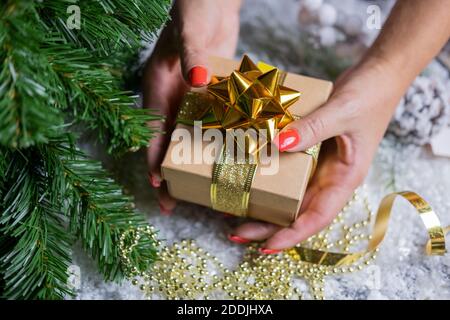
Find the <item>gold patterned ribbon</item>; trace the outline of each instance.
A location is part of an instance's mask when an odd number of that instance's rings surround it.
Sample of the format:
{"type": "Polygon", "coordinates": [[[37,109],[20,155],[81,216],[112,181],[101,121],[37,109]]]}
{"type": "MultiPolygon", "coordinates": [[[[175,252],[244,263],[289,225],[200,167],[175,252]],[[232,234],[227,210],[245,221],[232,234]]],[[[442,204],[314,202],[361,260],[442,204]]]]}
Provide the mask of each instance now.
{"type": "Polygon", "coordinates": [[[224,145],[220,156],[213,165],[212,182],[211,180],[210,196],[213,209],[223,212],[232,213],[238,216],[246,216],[247,214],[251,187],[257,168],[257,164],[248,157],[241,163],[236,163],[234,156],[230,154],[229,149],[224,145]]]}
{"type": "Polygon", "coordinates": [[[399,196],[405,199],[415,208],[428,232],[429,240],[426,246],[426,253],[429,255],[442,255],[446,254],[445,234],[450,231],[450,227],[443,228],[438,217],[429,204],[420,196],[413,192],[407,191],[392,193],[383,198],[378,209],[372,234],[367,247],[364,251],[353,253],[341,253],[325,251],[298,246],[286,251],[294,260],[307,262],[314,264],[330,266],[338,266],[351,265],[362,257],[371,253],[376,250],[381,243],[387,231],[388,224],[392,209],[395,199],[399,196]]]}
{"type": "MultiPolygon", "coordinates": [[[[289,112],[288,108],[300,98],[300,92],[283,86],[286,73],[282,72],[277,68],[259,61],[257,66],[246,56],[244,56],[238,69],[232,72],[229,77],[220,77],[214,76],[208,87],[209,95],[191,92],[186,95],[179,112],[178,121],[182,123],[189,124],[196,120],[202,120],[202,127],[206,129],[219,128],[226,130],[237,129],[262,129],[266,131],[267,141],[272,141],[275,136],[276,130],[284,128],[287,124],[299,118],[289,112]]],[[[235,141],[235,145],[230,146],[225,143],[219,157],[214,164],[210,192],[212,208],[216,210],[233,214],[239,216],[247,216],[251,185],[257,169],[258,152],[263,147],[257,137],[245,136],[245,143],[235,141]],[[245,150],[246,158],[239,161],[230,149],[235,149],[245,150]]],[[[320,148],[320,143],[304,152],[311,155],[313,160],[313,169],[315,169],[320,148]]]]}

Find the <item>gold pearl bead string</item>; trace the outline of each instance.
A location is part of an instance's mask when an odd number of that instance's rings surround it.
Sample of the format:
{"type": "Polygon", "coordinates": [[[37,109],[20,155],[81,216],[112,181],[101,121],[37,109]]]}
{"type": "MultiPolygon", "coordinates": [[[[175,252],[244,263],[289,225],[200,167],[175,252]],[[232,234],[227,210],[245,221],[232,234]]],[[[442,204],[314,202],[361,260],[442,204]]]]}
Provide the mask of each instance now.
{"type": "MultiPolygon", "coordinates": [[[[259,255],[257,242],[250,244],[246,249],[242,262],[233,270],[227,269],[219,259],[197,245],[194,240],[186,240],[161,248],[159,258],[149,270],[139,271],[131,267],[130,253],[141,237],[148,237],[157,242],[155,233],[151,226],[130,231],[122,235],[119,244],[123,264],[132,283],[140,288],[148,299],[159,297],[170,299],[237,299],[241,300],[298,299],[312,298],[317,299],[324,299],[324,290],[325,278],[332,275],[360,270],[371,263],[376,257],[376,252],[367,255],[350,266],[341,267],[318,265],[300,261],[295,261],[286,250],[276,255],[259,255]],[[298,287],[297,282],[302,279],[308,283],[310,292],[304,292],[298,287]]],[[[369,239],[367,228],[371,222],[372,213],[364,187],[355,191],[353,197],[334,220],[331,225],[318,234],[298,245],[318,249],[349,251],[354,246],[359,245],[369,239]],[[358,202],[362,203],[364,217],[358,221],[350,224],[345,222],[351,208],[358,202]],[[331,240],[331,234],[340,232],[335,240],[331,240]]]]}

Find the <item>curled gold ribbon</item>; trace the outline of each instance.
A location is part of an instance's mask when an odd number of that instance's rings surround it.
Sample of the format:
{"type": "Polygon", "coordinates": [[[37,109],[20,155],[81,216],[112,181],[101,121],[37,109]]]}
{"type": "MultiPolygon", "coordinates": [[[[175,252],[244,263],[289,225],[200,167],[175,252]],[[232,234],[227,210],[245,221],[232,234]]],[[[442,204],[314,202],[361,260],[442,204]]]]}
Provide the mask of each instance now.
{"type": "Polygon", "coordinates": [[[306,262],[314,264],[330,266],[340,266],[352,264],[364,256],[376,250],[381,243],[387,231],[388,224],[392,209],[395,199],[399,196],[405,199],[415,208],[428,232],[429,240],[426,246],[426,253],[429,255],[442,255],[446,254],[445,234],[450,231],[450,227],[443,228],[438,217],[431,207],[422,197],[415,193],[410,191],[391,193],[383,198],[378,209],[374,226],[371,237],[366,250],[360,252],[350,253],[341,253],[318,250],[299,246],[286,251],[294,260],[306,262]]]}

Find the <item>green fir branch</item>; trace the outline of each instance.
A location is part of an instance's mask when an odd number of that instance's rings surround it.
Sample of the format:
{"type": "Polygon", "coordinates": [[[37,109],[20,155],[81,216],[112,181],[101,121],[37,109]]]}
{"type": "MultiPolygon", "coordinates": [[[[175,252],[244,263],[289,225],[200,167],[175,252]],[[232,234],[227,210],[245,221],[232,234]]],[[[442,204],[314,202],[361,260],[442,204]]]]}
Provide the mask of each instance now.
{"type": "MultiPolygon", "coordinates": [[[[61,210],[64,197],[65,189],[60,187],[64,185],[64,175],[59,175],[58,168],[54,167],[55,159],[48,153],[41,154],[37,148],[30,148],[23,152],[15,152],[10,156],[11,161],[6,171],[7,180],[3,189],[4,194],[1,211],[0,222],[1,243],[0,248],[0,273],[4,282],[2,297],[9,299],[61,299],[73,293],[67,283],[68,275],[67,269],[71,261],[71,248],[73,240],[64,226],[66,220],[61,210]],[[50,174],[49,165],[54,169],[50,174]]],[[[9,153],[3,149],[2,154],[9,153]]]]}
{"type": "Polygon", "coordinates": [[[77,148],[69,132],[75,130],[72,124],[80,121],[99,132],[100,138],[107,142],[109,151],[115,154],[145,146],[154,133],[148,122],[161,118],[146,110],[135,108],[135,97],[120,87],[123,58],[132,54],[140,47],[142,39],[150,39],[165,21],[170,4],[170,0],[69,0],[46,1],[6,0],[0,6],[0,274],[0,296],[9,299],[60,299],[74,293],[68,283],[68,267],[71,262],[71,247],[76,239],[80,239],[85,251],[96,260],[104,277],[109,280],[120,280],[128,269],[147,270],[156,257],[155,239],[140,239],[131,253],[132,266],[122,265],[118,241],[122,234],[139,227],[148,227],[144,217],[134,209],[133,199],[123,194],[120,187],[112,180],[98,162],[90,160],[77,148]],[[79,5],[82,16],[81,30],[69,30],[65,22],[69,15],[66,8],[72,4],[79,5]]]}
{"type": "Polygon", "coordinates": [[[162,118],[150,110],[135,107],[136,97],[129,92],[120,90],[120,77],[111,74],[112,66],[105,63],[99,63],[97,58],[93,56],[85,49],[75,49],[67,45],[59,45],[51,43],[46,46],[44,51],[54,71],[58,74],[67,94],[67,100],[61,100],[64,104],[60,108],[70,108],[76,120],[84,122],[89,128],[98,130],[100,139],[108,143],[108,151],[118,155],[127,151],[134,151],[142,147],[146,147],[153,136],[154,131],[147,123],[162,118]]]}
{"type": "MultiPolygon", "coordinates": [[[[71,247],[75,239],[80,239],[84,250],[96,260],[100,271],[107,280],[119,281],[124,278],[126,266],[122,264],[119,246],[120,237],[129,230],[148,226],[144,216],[135,210],[132,198],[123,194],[122,190],[109,176],[98,161],[89,160],[81,151],[76,149],[70,136],[53,138],[46,144],[20,151],[12,151],[2,148],[1,156],[11,161],[1,175],[0,194],[3,194],[0,210],[0,273],[3,282],[2,297],[10,299],[59,299],[74,293],[67,283],[68,273],[67,269],[71,262],[71,247]]],[[[141,239],[131,254],[135,263],[134,267],[140,271],[148,270],[157,257],[157,249],[152,239],[141,239]]]]}
{"type": "Polygon", "coordinates": [[[135,49],[141,46],[142,41],[151,41],[158,30],[166,21],[168,17],[167,13],[171,4],[171,0],[81,0],[77,1],[71,0],[63,0],[61,1],[43,1],[38,4],[39,11],[43,18],[43,22],[49,31],[56,31],[64,37],[67,43],[72,43],[81,48],[87,48],[96,54],[105,56],[124,48],[135,49]],[[73,3],[79,7],[82,18],[80,30],[68,28],[66,21],[68,17],[67,7],[73,3]]]}
{"type": "MultiPolygon", "coordinates": [[[[70,209],[70,231],[79,237],[86,252],[97,261],[100,270],[106,280],[121,280],[124,275],[124,267],[120,261],[119,242],[120,236],[131,229],[148,226],[144,216],[135,210],[132,197],[124,195],[121,189],[102,167],[100,162],[87,159],[85,155],[78,149],[73,155],[73,148],[67,140],[52,144],[53,152],[60,155],[65,174],[67,184],[70,191],[70,198],[73,205],[70,209]]],[[[143,239],[133,250],[132,255],[136,257],[137,263],[135,267],[140,271],[147,270],[157,257],[157,250],[153,241],[143,239]]]]}
{"type": "Polygon", "coordinates": [[[61,97],[62,92],[58,84],[58,79],[53,73],[45,57],[39,54],[39,48],[43,34],[42,30],[35,30],[38,23],[37,17],[31,2],[23,1],[10,1],[5,5],[0,6],[0,58],[1,64],[0,71],[0,145],[14,147],[27,147],[39,143],[46,142],[51,131],[62,124],[62,117],[58,110],[50,107],[55,100],[61,97]]]}

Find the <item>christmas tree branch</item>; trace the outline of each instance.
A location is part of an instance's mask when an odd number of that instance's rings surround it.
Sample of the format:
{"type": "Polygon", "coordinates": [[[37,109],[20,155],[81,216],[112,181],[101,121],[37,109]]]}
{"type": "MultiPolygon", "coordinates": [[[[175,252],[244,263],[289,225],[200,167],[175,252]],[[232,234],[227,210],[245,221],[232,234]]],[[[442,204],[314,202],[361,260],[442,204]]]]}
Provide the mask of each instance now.
{"type": "Polygon", "coordinates": [[[64,37],[67,43],[72,43],[81,48],[88,48],[99,55],[109,55],[124,47],[135,49],[140,46],[142,40],[149,41],[158,30],[166,21],[168,17],[167,13],[171,4],[171,0],[80,0],[75,3],[80,9],[83,18],[79,30],[70,29],[66,23],[67,7],[71,4],[75,4],[70,0],[61,1],[43,1],[37,5],[45,23],[49,30],[56,31],[64,37]]]}
{"type": "Polygon", "coordinates": [[[0,145],[14,147],[27,147],[36,143],[46,142],[51,129],[62,124],[62,118],[57,109],[50,107],[52,101],[58,98],[58,80],[51,71],[45,58],[39,54],[39,47],[43,32],[35,27],[38,23],[33,6],[28,2],[9,1],[6,5],[0,6],[0,58],[1,64],[0,71],[0,145]]]}
{"type": "Polygon", "coordinates": [[[74,49],[67,45],[60,45],[51,43],[47,45],[44,51],[48,58],[55,72],[59,74],[61,81],[68,92],[66,104],[71,110],[77,120],[87,123],[90,128],[99,130],[100,139],[108,141],[108,151],[117,154],[147,146],[154,132],[147,123],[161,118],[147,109],[140,109],[135,107],[136,98],[129,92],[119,90],[119,78],[111,73],[112,66],[105,63],[101,64],[97,62],[97,58],[88,53],[85,49],[74,49]]]}
{"type": "MultiPolygon", "coordinates": [[[[114,52],[125,47],[136,49],[140,44],[142,34],[138,30],[143,27],[150,34],[160,22],[164,21],[169,1],[159,2],[145,13],[145,8],[155,1],[137,1],[144,4],[140,7],[125,11],[126,2],[118,1],[80,2],[80,5],[84,4],[83,15],[95,14],[107,21],[103,27],[101,23],[92,24],[78,31],[70,30],[72,35],[76,34],[84,39],[72,43],[54,30],[67,29],[66,20],[61,18],[67,16],[67,6],[71,1],[50,2],[28,2],[11,0],[1,8],[0,49],[0,58],[3,62],[0,71],[0,95],[5,98],[0,100],[0,145],[16,147],[25,147],[47,141],[50,129],[59,127],[63,122],[59,109],[70,105],[78,119],[88,122],[92,128],[99,129],[101,137],[106,138],[110,143],[108,150],[114,154],[147,146],[153,131],[147,126],[148,122],[160,118],[149,111],[133,108],[136,99],[128,92],[120,91],[119,86],[120,75],[112,75],[113,66],[107,63],[98,63],[98,50],[74,49],[74,45],[81,45],[94,41],[100,30],[109,42],[115,40],[114,44],[105,45],[103,49],[111,51],[110,46],[114,46],[114,52]],[[34,5],[42,15],[51,15],[59,18],[40,20],[34,5]],[[114,15],[109,12],[115,8],[114,15]],[[126,21],[129,25],[123,26],[126,21]]],[[[111,61],[117,62],[116,56],[111,56],[111,61]]]]}
{"type": "Polygon", "coordinates": [[[73,130],[72,123],[81,121],[89,127],[98,130],[101,138],[108,142],[108,150],[115,154],[147,145],[153,132],[147,123],[160,118],[150,112],[134,107],[135,97],[119,88],[121,73],[117,71],[123,58],[140,46],[142,38],[149,39],[165,21],[170,4],[170,0],[69,0],[47,1],[5,0],[0,6],[0,130],[0,296],[10,299],[18,298],[35,299],[59,299],[73,293],[68,283],[68,267],[71,262],[71,246],[76,239],[80,239],[84,249],[96,260],[104,278],[118,280],[131,270],[145,271],[156,258],[155,237],[145,237],[132,244],[127,266],[123,262],[119,244],[123,235],[138,228],[149,230],[145,218],[133,209],[132,197],[127,197],[102,168],[99,162],[89,160],[76,146],[70,135],[63,133],[73,130]],[[71,29],[67,23],[70,5],[81,8],[81,29],[71,29]]]}
{"type": "MultiPolygon", "coordinates": [[[[124,266],[121,262],[119,247],[120,236],[132,229],[149,227],[143,215],[135,210],[132,198],[123,194],[122,190],[104,170],[99,162],[87,159],[81,151],[77,150],[75,154],[71,154],[73,149],[67,141],[61,141],[52,145],[53,151],[61,156],[70,197],[75,205],[70,208],[70,226],[71,232],[77,235],[81,240],[83,247],[89,255],[96,259],[101,272],[107,280],[120,280],[124,275],[124,266]]],[[[140,271],[148,269],[157,256],[155,244],[151,239],[142,239],[133,249],[132,255],[137,258],[135,267],[140,271]]]]}
{"type": "MultiPolygon", "coordinates": [[[[58,175],[58,168],[54,166],[56,160],[47,153],[44,159],[36,148],[30,148],[24,152],[15,152],[9,157],[11,161],[4,175],[7,179],[2,189],[3,195],[0,222],[1,237],[0,242],[0,271],[4,284],[2,296],[9,299],[61,299],[68,294],[73,294],[67,283],[68,275],[67,269],[70,264],[70,257],[73,240],[64,226],[65,219],[61,212],[64,189],[63,175],[58,175]],[[50,166],[54,171],[49,175],[50,166]]],[[[3,148],[1,152],[3,156],[10,152],[3,148]]]]}
{"type": "MultiPolygon", "coordinates": [[[[5,170],[0,171],[0,192],[2,196],[0,222],[0,273],[4,283],[2,293],[8,299],[29,298],[58,299],[73,293],[67,282],[68,274],[67,267],[71,264],[70,253],[74,239],[79,238],[85,251],[97,261],[100,271],[107,280],[122,280],[127,267],[123,264],[119,247],[120,237],[132,229],[149,228],[144,216],[135,210],[131,197],[124,195],[121,190],[102,168],[99,162],[87,159],[85,155],[74,147],[73,140],[66,136],[58,138],[51,138],[47,144],[31,148],[21,152],[1,148],[1,158],[10,161],[5,170]]],[[[134,247],[131,254],[136,270],[146,271],[157,257],[157,249],[153,238],[142,238],[134,247]]],[[[0,161],[0,168],[6,162],[0,161]]]]}

